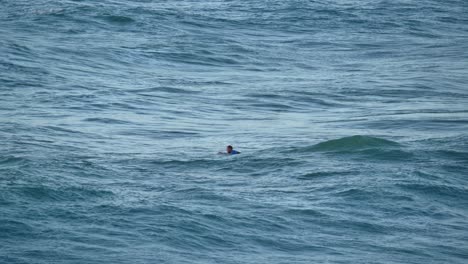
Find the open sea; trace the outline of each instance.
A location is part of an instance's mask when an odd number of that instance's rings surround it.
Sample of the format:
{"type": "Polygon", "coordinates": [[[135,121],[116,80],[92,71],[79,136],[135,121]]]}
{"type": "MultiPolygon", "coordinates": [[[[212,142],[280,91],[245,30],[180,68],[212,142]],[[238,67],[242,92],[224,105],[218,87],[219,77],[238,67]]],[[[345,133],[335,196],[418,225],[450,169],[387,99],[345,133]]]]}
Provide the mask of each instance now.
{"type": "Polygon", "coordinates": [[[0,0],[0,264],[189,263],[218,264],[367,263],[468,264],[468,0],[258,0],[254,1],[232,0],[134,0],[0,0]],[[217,154],[230,144],[242,154],[233,156],[217,154]]]}

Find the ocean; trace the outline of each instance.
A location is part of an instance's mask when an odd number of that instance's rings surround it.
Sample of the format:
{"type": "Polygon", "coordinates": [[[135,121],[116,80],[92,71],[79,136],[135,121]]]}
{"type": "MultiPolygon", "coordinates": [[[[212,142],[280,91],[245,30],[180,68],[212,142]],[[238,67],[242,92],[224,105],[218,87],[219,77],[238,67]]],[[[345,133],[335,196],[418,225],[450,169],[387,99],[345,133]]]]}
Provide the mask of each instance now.
{"type": "Polygon", "coordinates": [[[468,0],[319,0],[258,1],[76,0],[0,0],[0,264],[172,263],[438,263],[465,264],[468,259],[468,0]],[[232,144],[240,155],[218,155],[232,144]]]}

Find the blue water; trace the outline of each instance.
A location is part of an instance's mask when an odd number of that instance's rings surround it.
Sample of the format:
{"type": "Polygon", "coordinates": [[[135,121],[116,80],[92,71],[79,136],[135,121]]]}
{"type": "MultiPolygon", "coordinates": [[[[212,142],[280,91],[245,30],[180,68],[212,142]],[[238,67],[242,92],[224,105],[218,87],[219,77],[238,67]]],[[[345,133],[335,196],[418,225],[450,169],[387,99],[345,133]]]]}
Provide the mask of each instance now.
{"type": "Polygon", "coordinates": [[[393,0],[251,1],[79,0],[0,0],[0,263],[406,263],[468,263],[468,0],[393,0]],[[243,153],[235,156],[216,155],[229,144],[243,153]]]}

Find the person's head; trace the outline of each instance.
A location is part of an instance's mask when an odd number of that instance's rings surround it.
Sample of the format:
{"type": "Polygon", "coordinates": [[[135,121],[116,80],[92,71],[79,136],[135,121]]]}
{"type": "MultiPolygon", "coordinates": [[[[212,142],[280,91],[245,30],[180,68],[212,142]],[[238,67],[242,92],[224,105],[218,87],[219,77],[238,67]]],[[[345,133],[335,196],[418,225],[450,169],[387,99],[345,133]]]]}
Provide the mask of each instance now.
{"type": "Polygon", "coordinates": [[[230,145],[228,145],[226,149],[227,151],[227,153],[231,153],[233,149],[234,148],[230,145]]]}

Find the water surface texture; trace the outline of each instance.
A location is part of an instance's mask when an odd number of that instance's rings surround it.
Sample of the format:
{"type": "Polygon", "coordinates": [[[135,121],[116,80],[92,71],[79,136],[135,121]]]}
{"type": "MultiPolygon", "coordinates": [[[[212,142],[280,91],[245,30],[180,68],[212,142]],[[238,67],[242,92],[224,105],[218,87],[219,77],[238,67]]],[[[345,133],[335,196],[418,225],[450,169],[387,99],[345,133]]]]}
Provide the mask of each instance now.
{"type": "Polygon", "coordinates": [[[212,1],[36,0],[0,0],[0,263],[79,263],[440,263],[463,264],[468,257],[468,1],[460,0],[370,0],[212,1]],[[243,153],[235,156],[216,155],[230,144],[243,153]]]}

